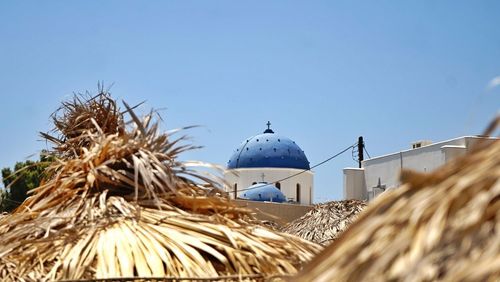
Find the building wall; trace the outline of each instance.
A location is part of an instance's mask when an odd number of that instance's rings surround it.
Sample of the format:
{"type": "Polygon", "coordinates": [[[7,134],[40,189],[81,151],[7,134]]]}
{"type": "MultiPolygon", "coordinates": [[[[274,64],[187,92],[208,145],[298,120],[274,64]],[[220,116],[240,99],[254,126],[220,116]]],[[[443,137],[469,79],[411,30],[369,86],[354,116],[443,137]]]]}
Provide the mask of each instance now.
{"type": "Polygon", "coordinates": [[[344,180],[344,199],[366,199],[367,197],[366,193],[365,184],[364,169],[360,168],[346,168],[343,170],[344,180]]]}
{"type": "Polygon", "coordinates": [[[402,169],[409,169],[421,172],[430,172],[453,159],[466,153],[475,142],[482,140],[492,141],[497,139],[467,136],[432,144],[418,148],[402,151],[395,153],[366,160],[362,162],[362,169],[363,173],[352,173],[350,168],[344,169],[344,198],[359,197],[365,197],[356,199],[371,200],[377,195],[385,190],[394,189],[400,185],[399,175],[402,169]],[[379,182],[383,188],[373,188],[378,186],[379,182]]]}
{"type": "MultiPolygon", "coordinates": [[[[255,183],[264,181],[270,183],[275,182],[303,171],[299,169],[275,168],[241,168],[237,169],[225,170],[224,177],[230,186],[228,191],[231,197],[234,198],[234,185],[237,184],[237,196],[239,197],[245,192],[240,190],[247,188],[255,183]]],[[[305,171],[300,174],[280,182],[280,189],[289,201],[297,201],[296,192],[298,183],[300,186],[300,204],[307,205],[312,204],[313,188],[313,173],[310,171],[305,171]]]]}
{"type": "Polygon", "coordinates": [[[296,204],[280,203],[264,202],[241,200],[235,200],[236,204],[240,206],[249,208],[254,212],[256,217],[261,220],[270,220],[275,222],[281,225],[288,223],[302,216],[312,209],[314,207],[311,205],[304,205],[296,204]]]}

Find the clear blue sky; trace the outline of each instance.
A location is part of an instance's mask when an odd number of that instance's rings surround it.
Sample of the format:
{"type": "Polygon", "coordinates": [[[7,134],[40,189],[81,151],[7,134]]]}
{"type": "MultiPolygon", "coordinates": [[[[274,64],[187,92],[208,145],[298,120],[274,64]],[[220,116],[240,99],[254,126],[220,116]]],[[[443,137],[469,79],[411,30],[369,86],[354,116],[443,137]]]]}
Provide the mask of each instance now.
{"type": "MultiPolygon", "coordinates": [[[[187,154],[185,158],[225,164],[235,148],[244,138],[262,132],[268,119],[276,132],[290,137],[302,147],[312,164],[318,163],[356,141],[359,134],[365,137],[369,153],[374,156],[409,148],[411,142],[419,139],[442,140],[481,132],[500,107],[500,89],[485,90],[490,80],[500,75],[500,1],[363,1],[354,3],[349,1],[1,1],[0,6],[0,146],[0,167],[10,166],[45,147],[36,132],[50,130],[49,116],[63,99],[70,97],[72,92],[95,91],[98,80],[114,84],[112,91],[115,97],[134,103],[146,100],[149,107],[164,108],[165,129],[196,124],[205,126],[190,132],[196,144],[205,145],[204,149],[187,154]]],[[[340,199],[342,195],[342,167],[356,166],[349,152],[315,170],[315,200],[340,199]]]]}

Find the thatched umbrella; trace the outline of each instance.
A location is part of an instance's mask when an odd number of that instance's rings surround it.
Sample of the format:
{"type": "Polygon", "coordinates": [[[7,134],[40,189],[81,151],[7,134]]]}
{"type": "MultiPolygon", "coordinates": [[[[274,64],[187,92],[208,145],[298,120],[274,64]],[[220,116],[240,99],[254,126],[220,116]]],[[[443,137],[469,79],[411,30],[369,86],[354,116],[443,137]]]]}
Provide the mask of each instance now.
{"type": "Polygon", "coordinates": [[[342,235],[305,267],[303,271],[293,280],[300,281],[478,281],[500,281],[500,141],[497,139],[479,144],[475,150],[466,156],[451,162],[427,175],[407,171],[402,174],[403,185],[378,197],[342,235]]]}
{"type": "Polygon", "coordinates": [[[48,168],[48,177],[19,208],[11,214],[0,219],[0,280],[43,280],[145,277],[212,277],[237,275],[236,277],[292,274],[319,250],[318,246],[294,236],[278,233],[248,222],[252,219],[248,210],[236,206],[222,193],[221,179],[209,173],[192,170],[193,166],[213,166],[198,162],[181,162],[176,157],[193,146],[179,145],[183,137],[172,140],[172,133],[160,133],[151,113],[142,119],[136,116],[131,107],[124,103],[126,110],[121,113],[107,93],[101,93],[94,97],[79,97],[63,105],[62,112],[55,115],[56,135],[42,134],[55,144],[53,164],[48,168]]]}
{"type": "Polygon", "coordinates": [[[315,205],[314,208],[301,217],[285,225],[281,230],[283,232],[301,237],[302,238],[323,245],[327,245],[337,238],[342,232],[344,232],[356,217],[358,213],[362,211],[366,205],[365,201],[353,200],[344,200],[342,201],[333,201],[315,205]]]}

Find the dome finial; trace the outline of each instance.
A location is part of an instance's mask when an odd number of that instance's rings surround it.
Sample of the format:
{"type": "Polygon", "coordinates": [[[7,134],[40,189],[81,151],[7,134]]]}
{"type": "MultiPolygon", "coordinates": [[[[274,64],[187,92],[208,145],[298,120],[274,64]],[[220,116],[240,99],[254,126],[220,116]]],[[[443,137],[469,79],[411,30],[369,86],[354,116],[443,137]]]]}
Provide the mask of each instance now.
{"type": "Polygon", "coordinates": [[[263,132],[265,133],[274,133],[274,131],[270,129],[271,124],[269,120],[266,125],[267,125],[268,128],[263,132]]]}

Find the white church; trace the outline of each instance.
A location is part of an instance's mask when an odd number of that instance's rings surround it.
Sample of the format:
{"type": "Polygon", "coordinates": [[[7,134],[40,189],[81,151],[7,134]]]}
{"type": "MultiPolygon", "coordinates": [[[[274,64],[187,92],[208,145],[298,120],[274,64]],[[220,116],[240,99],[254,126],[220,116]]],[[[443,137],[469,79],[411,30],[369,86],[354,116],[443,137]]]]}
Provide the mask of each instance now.
{"type": "MultiPolygon", "coordinates": [[[[229,195],[234,198],[265,202],[285,202],[306,205],[312,205],[314,186],[314,175],[310,168],[309,162],[303,150],[293,141],[286,137],[275,133],[270,127],[269,121],[266,130],[262,133],[245,139],[235,150],[229,160],[224,175],[225,180],[231,186],[226,188],[229,195]]],[[[422,172],[429,172],[457,157],[461,156],[470,150],[478,140],[497,143],[500,139],[496,137],[474,136],[465,136],[449,140],[435,143],[428,141],[418,141],[412,144],[411,149],[368,159],[361,162],[361,168],[347,168],[343,170],[344,181],[343,185],[344,199],[354,199],[371,201],[384,191],[394,189],[400,185],[399,176],[402,169],[410,169],[422,172]]]]}
{"type": "Polygon", "coordinates": [[[425,173],[430,172],[458,157],[463,156],[473,148],[477,142],[497,142],[500,140],[496,137],[476,136],[464,136],[448,140],[435,143],[426,140],[414,142],[410,149],[404,150],[397,152],[364,160],[361,168],[346,168],[343,170],[344,178],[343,190],[344,194],[344,199],[354,199],[371,201],[379,195],[388,190],[394,189],[401,185],[400,180],[400,174],[402,170],[407,169],[425,173]]]}
{"type": "Polygon", "coordinates": [[[270,127],[269,121],[266,130],[262,133],[245,139],[233,153],[227,164],[227,169],[224,174],[224,178],[231,186],[228,191],[232,198],[239,198],[257,201],[291,202],[306,205],[311,205],[313,196],[313,173],[310,169],[309,162],[303,150],[292,140],[284,136],[275,133],[270,127]]]}

